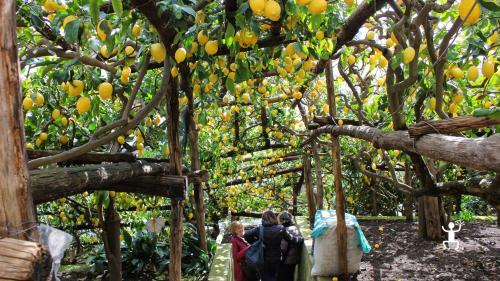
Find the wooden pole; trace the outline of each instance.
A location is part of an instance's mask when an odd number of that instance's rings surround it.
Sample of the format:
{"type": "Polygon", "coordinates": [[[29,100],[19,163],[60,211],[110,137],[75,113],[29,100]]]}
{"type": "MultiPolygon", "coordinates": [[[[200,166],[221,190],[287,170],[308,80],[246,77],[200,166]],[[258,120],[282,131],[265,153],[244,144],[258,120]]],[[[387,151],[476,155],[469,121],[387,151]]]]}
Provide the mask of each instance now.
{"type": "Polygon", "coordinates": [[[323,209],[323,205],[324,191],[322,179],[320,157],[318,151],[318,146],[316,142],[313,142],[312,148],[313,152],[313,155],[315,163],[316,183],[316,205],[319,210],[323,209]]]}
{"type": "MultiPolygon", "coordinates": [[[[170,77],[167,89],[167,127],[168,143],[170,151],[170,173],[173,175],[182,175],[182,167],[181,150],[179,138],[179,106],[177,86],[172,77],[170,77]]],[[[181,281],[182,238],[183,232],[183,227],[182,223],[183,215],[183,198],[179,197],[172,197],[171,200],[170,227],[170,251],[169,274],[169,281],[181,281]]],[[[168,63],[168,58],[165,61],[166,74],[163,75],[170,75],[170,67],[168,63]]]]}
{"type": "Polygon", "coordinates": [[[312,184],[311,165],[311,161],[309,156],[308,153],[304,153],[304,173],[303,171],[304,177],[305,187],[308,206],[308,211],[309,217],[310,227],[312,230],[314,223],[314,218],[316,211],[316,206],[315,201],[312,184]]]}
{"type": "MultiPolygon", "coordinates": [[[[412,222],[413,220],[413,197],[409,194],[405,194],[404,213],[407,222],[412,222]]],[[[405,182],[408,186],[412,186],[411,183],[411,178],[412,178],[410,165],[407,162],[405,165],[405,171],[404,178],[405,182]]]]}
{"type": "MultiPolygon", "coordinates": [[[[347,231],[345,221],[345,203],[344,194],[342,186],[342,178],[340,148],[339,137],[332,137],[332,155],[334,164],[333,168],[334,176],[334,181],[336,193],[336,208],[337,226],[336,230],[337,232],[338,254],[337,258],[340,270],[343,276],[347,280],[349,280],[347,254],[347,231]]],[[[335,118],[337,112],[335,99],[334,82],[332,68],[332,62],[330,59],[326,65],[325,73],[327,86],[327,94],[329,106],[329,112],[331,117],[335,118]]]]}
{"type": "Polygon", "coordinates": [[[16,34],[16,17],[15,13],[16,1],[12,0],[1,0],[0,5],[0,17],[2,26],[0,32],[0,130],[3,135],[0,140],[0,237],[9,237],[26,240],[37,240],[36,221],[35,213],[28,181],[28,172],[26,163],[25,140],[23,117],[21,106],[21,96],[16,34]]]}

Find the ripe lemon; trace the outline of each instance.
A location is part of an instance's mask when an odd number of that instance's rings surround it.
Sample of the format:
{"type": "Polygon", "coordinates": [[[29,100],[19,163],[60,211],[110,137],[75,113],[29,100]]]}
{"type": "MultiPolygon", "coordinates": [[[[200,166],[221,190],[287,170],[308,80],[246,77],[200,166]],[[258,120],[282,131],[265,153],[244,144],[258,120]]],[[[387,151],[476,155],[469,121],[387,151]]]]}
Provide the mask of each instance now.
{"type": "Polygon", "coordinates": [[[459,16],[462,21],[464,21],[465,25],[470,25],[474,24],[479,21],[479,19],[481,12],[480,8],[480,4],[475,1],[476,0],[462,0],[459,5],[459,16]]]}
{"type": "Polygon", "coordinates": [[[218,44],[216,40],[209,40],[211,41],[207,41],[205,46],[205,50],[208,55],[213,55],[217,53],[218,49],[218,44]]]}
{"type": "Polygon", "coordinates": [[[33,149],[33,144],[31,143],[26,143],[25,147],[27,148],[25,149],[33,149]]]}
{"type": "Polygon", "coordinates": [[[57,120],[60,116],[61,114],[59,109],[54,109],[51,114],[52,118],[55,120],[57,120]]]}
{"type": "Polygon", "coordinates": [[[451,69],[451,75],[456,79],[462,79],[464,77],[464,73],[463,72],[459,67],[456,66],[451,69]]]}
{"type": "Polygon", "coordinates": [[[59,137],[59,141],[62,145],[66,145],[69,141],[69,137],[67,135],[63,135],[59,137]]]}
{"type": "Polygon", "coordinates": [[[174,67],[171,68],[171,74],[173,78],[174,76],[174,78],[178,76],[179,72],[178,68],[174,66],[174,67]]]}
{"type": "Polygon", "coordinates": [[[368,31],[366,35],[366,39],[369,40],[374,40],[375,36],[375,33],[372,31],[368,31]]]}
{"type": "Polygon", "coordinates": [[[465,96],[461,93],[460,93],[456,95],[452,98],[452,99],[454,103],[458,105],[459,104],[463,101],[464,97],[465,96]]]}
{"type": "Polygon", "coordinates": [[[388,60],[384,57],[382,56],[379,61],[379,64],[380,68],[386,68],[388,64],[388,60]]]}
{"type": "Polygon", "coordinates": [[[151,45],[151,55],[155,61],[159,63],[163,62],[166,56],[166,50],[165,46],[161,43],[155,43],[151,45]]]}
{"type": "Polygon", "coordinates": [[[47,133],[43,132],[42,132],[39,137],[40,140],[45,141],[46,141],[48,137],[47,133]]]}
{"type": "Polygon", "coordinates": [[[327,6],[327,1],[323,0],[312,0],[309,5],[308,7],[310,14],[315,15],[321,14],[322,13],[326,10],[327,6]]]}
{"type": "Polygon", "coordinates": [[[432,109],[430,110],[435,110],[436,108],[436,99],[437,98],[433,97],[429,100],[429,107],[432,109]]]}
{"type": "Polygon", "coordinates": [[[246,104],[250,103],[250,95],[248,93],[244,93],[242,96],[243,102],[246,104]]]}
{"type": "Polygon", "coordinates": [[[277,2],[273,0],[268,0],[266,4],[265,5],[264,16],[273,21],[277,21],[280,19],[281,13],[281,8],[278,2],[277,2]]]}
{"type": "Polygon", "coordinates": [[[98,37],[101,41],[105,41],[107,37],[107,33],[103,30],[100,28],[107,28],[107,31],[110,32],[112,28],[111,24],[110,22],[105,20],[101,20],[98,24],[96,29],[98,37]]]}
{"type": "Polygon", "coordinates": [[[355,57],[353,55],[349,55],[348,59],[348,63],[351,65],[353,65],[355,62],[355,57]]]}
{"type": "Polygon", "coordinates": [[[67,118],[63,116],[61,119],[61,124],[65,127],[66,127],[68,123],[68,119],[67,118]]]}
{"type": "Polygon", "coordinates": [[[177,63],[180,63],[184,61],[187,53],[185,48],[178,48],[175,53],[175,59],[177,63]]]}
{"type": "Polygon", "coordinates": [[[117,142],[122,145],[123,144],[125,143],[125,138],[123,136],[119,136],[118,138],[117,136],[117,142]]]}
{"type": "Polygon", "coordinates": [[[78,17],[73,15],[68,15],[70,16],[65,17],[63,21],[63,28],[69,23],[77,19],[78,19],[78,17]]]}
{"type": "Polygon", "coordinates": [[[52,0],[47,0],[43,5],[43,9],[50,13],[52,13],[59,9],[59,4],[56,2],[52,0]]]}
{"type": "Polygon", "coordinates": [[[201,31],[199,31],[197,35],[197,39],[199,44],[204,45],[207,43],[209,38],[208,37],[202,29],[201,31]]]}
{"type": "Polygon", "coordinates": [[[126,46],[125,48],[125,52],[128,57],[129,55],[129,57],[134,55],[135,49],[131,46],[126,46]]]}
{"type": "Polygon", "coordinates": [[[152,123],[152,121],[150,117],[146,117],[145,122],[146,127],[151,127],[152,123]]]}
{"type": "Polygon", "coordinates": [[[33,105],[33,100],[29,97],[25,97],[23,100],[22,104],[25,111],[28,111],[32,109],[33,105]]]}
{"type": "Polygon", "coordinates": [[[343,126],[344,121],[341,119],[339,120],[337,121],[339,122],[337,122],[339,126],[343,126]]]}
{"type": "Polygon", "coordinates": [[[484,61],[482,67],[482,72],[484,76],[488,79],[492,77],[495,71],[495,67],[493,63],[489,61],[484,61]]]}
{"type": "Polygon", "coordinates": [[[153,124],[157,126],[158,125],[160,124],[161,120],[161,119],[160,115],[156,114],[154,117],[153,122],[153,124]]]}
{"type": "Polygon", "coordinates": [[[195,23],[201,23],[205,22],[206,15],[205,14],[203,11],[204,10],[201,10],[197,12],[195,18],[195,23]]]}
{"type": "Polygon", "coordinates": [[[395,42],[390,38],[389,37],[386,41],[386,46],[389,48],[393,47],[395,44],[395,42]]]}
{"type": "Polygon", "coordinates": [[[107,47],[108,46],[104,45],[102,47],[101,45],[100,52],[101,56],[105,58],[109,58],[110,57],[110,53],[108,52],[107,47]]]}
{"type": "Polygon", "coordinates": [[[456,104],[454,102],[450,104],[449,108],[449,112],[453,114],[454,115],[458,112],[458,108],[456,104]]]}
{"type": "Polygon", "coordinates": [[[484,108],[488,109],[492,106],[492,102],[488,101],[485,101],[487,102],[484,102],[484,108]]]}
{"type": "Polygon", "coordinates": [[[264,15],[264,12],[266,4],[266,0],[249,0],[249,5],[254,15],[260,16],[264,15]]]}
{"type": "Polygon", "coordinates": [[[415,56],[415,51],[413,47],[407,47],[403,52],[403,62],[406,64],[408,64],[413,61],[413,60],[415,56]]]}
{"type": "Polygon", "coordinates": [[[324,32],[322,31],[317,31],[315,35],[316,39],[321,40],[324,38],[324,32]]]}
{"type": "Polygon", "coordinates": [[[74,97],[79,95],[83,92],[84,88],[84,83],[80,80],[73,80],[68,83],[68,91],[69,95],[74,97]]]}
{"type": "Polygon", "coordinates": [[[99,84],[98,89],[99,95],[102,100],[106,100],[110,98],[113,92],[113,87],[111,83],[107,82],[102,82],[104,83],[99,84]]]}
{"type": "Polygon", "coordinates": [[[42,144],[42,140],[39,138],[37,138],[35,142],[35,144],[37,147],[41,145],[42,144]]]}
{"type": "Polygon", "coordinates": [[[35,104],[39,107],[43,106],[45,99],[44,101],[44,96],[39,93],[37,93],[35,100],[35,104]]]}
{"type": "Polygon", "coordinates": [[[79,98],[77,102],[76,107],[79,113],[79,114],[83,114],[89,111],[91,103],[89,98],[83,96],[79,98]]]}
{"type": "Polygon", "coordinates": [[[479,76],[478,70],[476,66],[473,65],[469,67],[467,71],[467,76],[468,80],[473,81],[474,81],[478,78],[478,74],[479,76]]]}
{"type": "Polygon", "coordinates": [[[136,24],[136,25],[133,26],[132,30],[132,34],[134,37],[138,37],[139,36],[141,32],[141,28],[140,26],[136,24]]]}

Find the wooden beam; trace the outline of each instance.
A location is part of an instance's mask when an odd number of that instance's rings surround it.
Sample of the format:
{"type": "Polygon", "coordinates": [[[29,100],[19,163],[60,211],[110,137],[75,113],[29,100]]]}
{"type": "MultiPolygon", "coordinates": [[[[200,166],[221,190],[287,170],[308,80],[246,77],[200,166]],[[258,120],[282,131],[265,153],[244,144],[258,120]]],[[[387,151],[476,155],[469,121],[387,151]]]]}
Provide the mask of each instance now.
{"type": "Polygon", "coordinates": [[[464,131],[486,127],[493,126],[500,124],[500,118],[477,117],[469,116],[462,116],[453,118],[438,120],[431,120],[418,122],[418,123],[409,127],[408,132],[411,138],[415,138],[423,135],[435,133],[438,134],[450,134],[464,131]]]}
{"type": "Polygon", "coordinates": [[[422,136],[418,140],[410,138],[407,131],[400,131],[384,132],[376,128],[365,126],[357,126],[345,125],[343,126],[326,126],[313,131],[310,138],[303,143],[303,145],[309,144],[313,139],[322,134],[344,135],[370,142],[377,148],[382,148],[388,150],[395,149],[404,151],[410,153],[416,153],[433,159],[440,160],[466,167],[481,170],[500,172],[500,138],[500,134],[495,134],[489,137],[472,139],[463,137],[459,137],[436,134],[430,134],[422,136]]]}
{"type": "MultiPolygon", "coordinates": [[[[122,162],[133,162],[137,160],[134,155],[125,153],[104,153],[90,152],[78,156],[68,161],[64,162],[70,164],[98,164],[104,162],[109,162],[113,163],[122,162]]],[[[50,156],[56,155],[64,151],[54,151],[32,150],[28,149],[27,152],[29,160],[50,156]]]]}
{"type": "MultiPolygon", "coordinates": [[[[269,178],[274,177],[280,175],[302,171],[302,167],[298,167],[300,168],[295,168],[279,171],[272,175],[269,175],[263,176],[260,178],[269,178]]],[[[251,182],[256,180],[258,178],[256,176],[250,177],[246,180],[240,179],[239,179],[227,182],[225,186],[230,186],[242,184],[246,182],[246,181],[250,181],[251,182]]]]}

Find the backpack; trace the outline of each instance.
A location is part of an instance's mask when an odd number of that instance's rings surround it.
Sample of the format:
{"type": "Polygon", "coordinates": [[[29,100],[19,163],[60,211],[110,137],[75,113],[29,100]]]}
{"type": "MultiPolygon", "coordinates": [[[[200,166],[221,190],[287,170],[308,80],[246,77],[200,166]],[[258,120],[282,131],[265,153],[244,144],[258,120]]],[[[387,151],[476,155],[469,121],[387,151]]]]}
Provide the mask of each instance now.
{"type": "Polygon", "coordinates": [[[248,249],[245,254],[246,264],[250,267],[260,272],[264,265],[264,243],[263,238],[264,234],[264,230],[263,225],[259,226],[259,239],[251,245],[248,249]]]}

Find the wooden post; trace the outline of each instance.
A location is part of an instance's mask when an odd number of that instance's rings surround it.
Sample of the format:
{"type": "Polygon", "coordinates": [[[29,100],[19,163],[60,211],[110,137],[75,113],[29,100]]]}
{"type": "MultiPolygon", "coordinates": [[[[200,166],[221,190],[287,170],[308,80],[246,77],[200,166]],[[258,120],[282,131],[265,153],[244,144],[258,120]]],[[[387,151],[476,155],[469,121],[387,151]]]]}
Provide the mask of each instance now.
{"type": "MultiPolygon", "coordinates": [[[[413,220],[413,197],[409,194],[405,194],[404,213],[407,222],[412,222],[413,220]]],[[[412,178],[410,165],[406,164],[405,165],[405,170],[404,179],[405,183],[409,186],[411,186],[411,178],[412,178]]]]}
{"type": "Polygon", "coordinates": [[[307,152],[305,153],[304,154],[304,165],[303,163],[304,169],[304,179],[307,199],[310,228],[312,229],[314,224],[314,219],[316,211],[316,206],[313,189],[312,184],[311,165],[311,161],[309,156],[307,152]]]}
{"type": "MultiPolygon", "coordinates": [[[[182,167],[181,150],[179,138],[179,103],[178,98],[177,83],[170,77],[167,89],[166,103],[167,109],[167,127],[168,143],[170,151],[170,173],[173,175],[182,175],[182,167]]],[[[170,224],[170,251],[169,274],[169,281],[181,281],[182,238],[183,232],[183,227],[182,223],[183,217],[183,202],[182,198],[172,196],[171,201],[170,224]]],[[[170,67],[168,63],[168,59],[165,59],[165,65],[166,71],[164,71],[164,75],[170,75],[170,67]]]]}
{"type": "Polygon", "coordinates": [[[318,146],[316,142],[313,142],[312,149],[315,163],[316,183],[316,205],[319,210],[323,209],[323,201],[324,195],[322,179],[321,170],[321,166],[320,157],[318,153],[318,146]]]}
{"type": "MultiPolygon", "coordinates": [[[[198,129],[194,119],[194,111],[193,94],[192,90],[189,86],[189,71],[185,63],[181,68],[182,80],[182,87],[188,98],[188,106],[189,110],[188,115],[188,137],[190,149],[191,171],[195,171],[200,170],[201,166],[198,147],[198,129]]],[[[197,231],[199,238],[199,242],[200,248],[206,252],[208,251],[206,238],[205,217],[205,208],[203,196],[203,188],[200,181],[194,181],[193,185],[194,191],[194,199],[196,222],[197,231]]],[[[239,136],[239,130],[235,133],[239,136]]]]}
{"type": "MultiPolygon", "coordinates": [[[[337,227],[336,229],[337,233],[338,255],[337,257],[340,270],[343,276],[342,277],[349,281],[347,254],[347,231],[345,221],[345,203],[344,194],[342,186],[342,179],[340,147],[339,137],[332,137],[332,155],[334,164],[333,168],[334,176],[334,181],[336,193],[336,207],[337,227]]],[[[330,116],[335,118],[337,112],[335,98],[333,73],[332,70],[332,62],[330,59],[327,63],[325,70],[326,82],[330,116]]]]}
{"type": "Polygon", "coordinates": [[[28,173],[26,162],[25,141],[23,117],[21,106],[21,96],[16,34],[16,17],[15,13],[16,1],[12,0],[1,0],[0,5],[0,16],[2,27],[0,31],[0,130],[4,135],[0,138],[0,237],[9,237],[26,240],[37,240],[36,217],[28,182],[28,173]]]}

